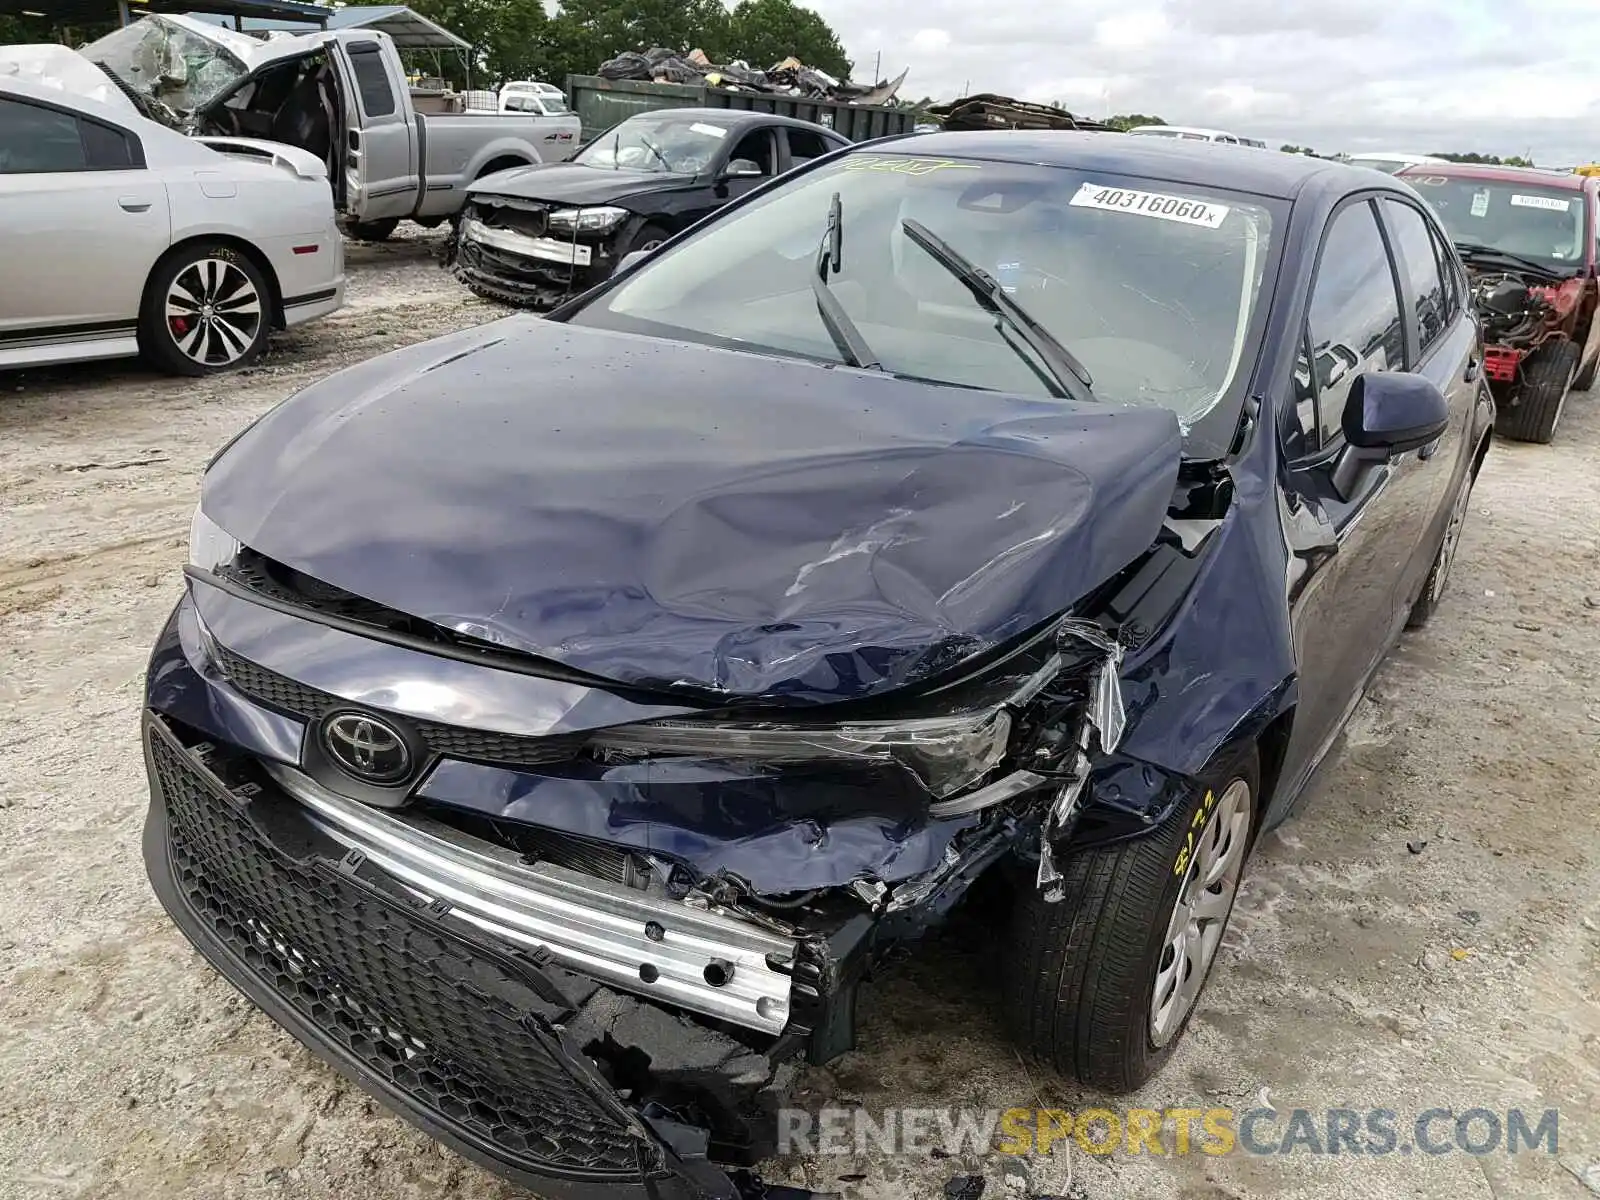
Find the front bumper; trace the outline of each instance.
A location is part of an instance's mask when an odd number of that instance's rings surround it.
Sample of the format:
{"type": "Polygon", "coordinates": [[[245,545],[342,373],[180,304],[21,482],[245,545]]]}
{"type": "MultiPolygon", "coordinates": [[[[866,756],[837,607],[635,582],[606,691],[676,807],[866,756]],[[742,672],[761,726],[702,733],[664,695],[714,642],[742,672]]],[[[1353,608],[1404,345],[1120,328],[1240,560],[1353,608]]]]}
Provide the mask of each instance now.
{"type": "Polygon", "coordinates": [[[471,287],[498,300],[521,307],[542,309],[551,307],[609,278],[618,259],[612,250],[619,230],[599,240],[564,238],[549,234],[534,236],[511,228],[491,226],[472,214],[471,206],[462,216],[456,236],[453,265],[456,275],[471,287]]]}
{"type": "MultiPolygon", "coordinates": [[[[449,905],[420,898],[307,820],[306,811],[260,783],[249,757],[187,738],[183,729],[147,711],[143,739],[153,801],[143,836],[147,871],[161,903],[178,926],[220,973],[319,1056],[434,1137],[500,1175],[549,1198],[734,1198],[740,1188],[691,1148],[685,1156],[668,1146],[662,1132],[684,1127],[642,1116],[628,1107],[586,1051],[643,1004],[548,963],[547,957],[488,939],[471,925],[449,915],[449,905]]],[[[726,1056],[737,1060],[743,1047],[726,1038],[726,1056]]]]}

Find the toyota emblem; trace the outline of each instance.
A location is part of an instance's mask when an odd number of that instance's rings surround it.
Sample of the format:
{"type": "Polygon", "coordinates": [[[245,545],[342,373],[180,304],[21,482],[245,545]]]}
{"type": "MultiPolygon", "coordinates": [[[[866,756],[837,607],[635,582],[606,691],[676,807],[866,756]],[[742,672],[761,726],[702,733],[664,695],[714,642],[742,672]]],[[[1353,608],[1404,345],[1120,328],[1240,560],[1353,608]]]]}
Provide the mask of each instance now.
{"type": "Polygon", "coordinates": [[[405,779],[412,771],[412,753],[401,733],[384,720],[365,713],[343,712],[330,715],[324,722],[321,731],[321,740],[324,749],[335,765],[355,779],[374,785],[393,785],[405,779]]]}

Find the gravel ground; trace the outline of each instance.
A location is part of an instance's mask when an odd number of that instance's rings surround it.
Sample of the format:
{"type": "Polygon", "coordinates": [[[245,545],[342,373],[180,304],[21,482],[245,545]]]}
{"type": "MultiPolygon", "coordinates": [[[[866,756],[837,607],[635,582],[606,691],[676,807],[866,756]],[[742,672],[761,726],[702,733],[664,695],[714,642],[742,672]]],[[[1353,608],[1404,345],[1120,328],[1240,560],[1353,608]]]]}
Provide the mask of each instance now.
{"type": "MultiPolygon", "coordinates": [[[[1600,1195],[1600,571],[1600,394],[1575,399],[1553,447],[1496,446],[1480,479],[1449,599],[1427,632],[1407,638],[1377,678],[1314,802],[1259,847],[1219,968],[1183,1047],[1132,1106],[1180,1107],[1393,1108],[1407,1121],[1427,1107],[1560,1110],[1559,1153],[1344,1156],[1054,1155],[1006,1165],[999,1157],[819,1156],[767,1164],[767,1177],[867,1198],[939,1196],[954,1173],[985,1173],[990,1196],[1056,1193],[1092,1200],[1144,1197],[1555,1200],[1600,1195]]],[[[352,247],[351,304],[333,318],[277,339],[255,370],[203,383],[160,378],[126,362],[0,376],[0,1038],[0,1197],[498,1199],[524,1196],[427,1140],[321,1066],[207,969],[161,914],[144,880],[137,844],[146,801],[136,733],[144,657],[180,586],[184,539],[205,460],[240,425],[307,382],[378,352],[500,315],[458,289],[432,261],[437,239],[403,233],[390,245],[352,247]]],[[[1097,1099],[1018,1061],[993,1019],[992,938],[963,925],[868,989],[860,1049],[807,1076],[805,1104],[1087,1108],[1097,1099]]]]}

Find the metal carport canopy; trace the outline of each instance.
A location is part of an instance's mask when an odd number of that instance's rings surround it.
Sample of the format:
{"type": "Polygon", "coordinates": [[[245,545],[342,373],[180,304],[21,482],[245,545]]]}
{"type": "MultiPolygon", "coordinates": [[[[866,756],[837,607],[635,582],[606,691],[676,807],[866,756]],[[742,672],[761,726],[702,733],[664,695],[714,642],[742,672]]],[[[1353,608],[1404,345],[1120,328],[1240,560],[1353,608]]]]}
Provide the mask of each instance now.
{"type": "MultiPolygon", "coordinates": [[[[195,0],[126,0],[120,5],[117,0],[0,0],[0,15],[41,15],[58,22],[86,24],[116,20],[122,10],[133,18],[152,13],[178,13],[192,10],[195,0]]],[[[201,0],[206,5],[204,19],[224,23],[219,18],[286,20],[296,23],[287,27],[306,33],[321,26],[339,11],[328,6],[295,0],[201,0]]]]}
{"type": "MultiPolygon", "coordinates": [[[[422,49],[467,51],[471,49],[469,42],[403,5],[376,6],[354,6],[328,10],[325,27],[330,30],[361,28],[377,30],[388,34],[400,50],[422,49]]],[[[305,26],[290,20],[246,17],[241,25],[246,33],[273,31],[308,32],[305,26]]],[[[218,24],[227,24],[226,19],[212,14],[218,10],[206,12],[190,12],[188,16],[218,24]]]]}

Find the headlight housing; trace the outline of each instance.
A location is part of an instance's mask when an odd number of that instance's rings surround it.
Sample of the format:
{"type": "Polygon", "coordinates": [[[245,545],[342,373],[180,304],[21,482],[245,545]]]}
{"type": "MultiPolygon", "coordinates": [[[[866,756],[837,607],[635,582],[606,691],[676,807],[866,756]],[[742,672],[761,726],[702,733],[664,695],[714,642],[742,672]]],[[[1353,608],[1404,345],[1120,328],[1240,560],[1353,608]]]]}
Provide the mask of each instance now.
{"type": "Polygon", "coordinates": [[[197,504],[191,524],[188,559],[189,565],[212,572],[236,558],[241,548],[241,543],[229,535],[207,517],[197,504]]]}
{"type": "Polygon", "coordinates": [[[1064,664],[1048,631],[972,676],[923,695],[903,718],[829,722],[780,719],[666,719],[600,729],[589,736],[590,747],[623,755],[678,755],[688,757],[758,761],[776,765],[829,762],[902,766],[914,774],[936,801],[972,788],[1003,763],[1009,753],[1017,714],[1061,673],[1064,664]]]}
{"type": "Polygon", "coordinates": [[[562,232],[582,232],[609,233],[629,217],[628,210],[613,206],[600,206],[555,210],[548,215],[548,227],[562,232]]]}
{"type": "Polygon", "coordinates": [[[973,714],[890,721],[870,721],[810,726],[763,722],[700,722],[684,720],[661,720],[604,729],[592,735],[588,744],[601,750],[725,759],[755,760],[775,764],[833,761],[863,764],[900,764],[915,773],[934,796],[941,798],[973,785],[1003,760],[1008,748],[1012,720],[1007,709],[997,708],[973,714]]]}

